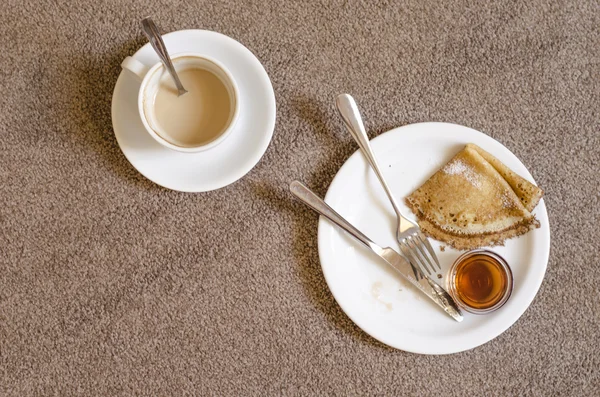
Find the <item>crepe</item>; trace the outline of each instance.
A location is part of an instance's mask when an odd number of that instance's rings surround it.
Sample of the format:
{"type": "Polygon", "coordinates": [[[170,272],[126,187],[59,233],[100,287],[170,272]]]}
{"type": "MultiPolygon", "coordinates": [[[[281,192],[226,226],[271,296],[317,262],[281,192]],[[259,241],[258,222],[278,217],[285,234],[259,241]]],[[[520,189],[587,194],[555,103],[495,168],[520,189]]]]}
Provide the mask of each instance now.
{"type": "Polygon", "coordinates": [[[531,212],[542,196],[543,191],[513,172],[495,157],[473,144],[469,144],[406,199],[408,205],[417,216],[420,227],[426,234],[457,249],[471,249],[483,246],[503,245],[506,239],[521,235],[540,225],[531,212]]]}
{"type": "Polygon", "coordinates": [[[523,178],[511,170],[495,157],[478,146],[474,144],[467,144],[466,148],[470,148],[476,151],[489,163],[490,163],[507,182],[521,201],[527,210],[531,212],[537,205],[543,194],[543,190],[523,178]]]}

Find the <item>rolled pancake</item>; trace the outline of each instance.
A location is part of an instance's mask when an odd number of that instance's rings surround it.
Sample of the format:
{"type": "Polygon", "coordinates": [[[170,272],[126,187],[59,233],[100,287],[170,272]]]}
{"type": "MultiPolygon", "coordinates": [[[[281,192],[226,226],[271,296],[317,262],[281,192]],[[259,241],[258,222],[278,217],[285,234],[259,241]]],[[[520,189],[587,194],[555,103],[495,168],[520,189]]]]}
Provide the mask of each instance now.
{"type": "Polygon", "coordinates": [[[489,163],[490,163],[507,182],[515,193],[519,198],[527,210],[531,212],[537,205],[543,194],[543,190],[520,176],[511,170],[495,157],[475,144],[467,144],[466,148],[470,148],[476,151],[489,163]]]}
{"type": "MultiPolygon", "coordinates": [[[[442,241],[457,249],[466,249],[503,244],[505,239],[518,236],[525,233],[539,224],[503,175],[508,175],[517,186],[525,186],[518,176],[487,152],[483,153],[494,160],[496,167],[480,154],[479,150],[484,151],[475,145],[468,145],[406,199],[408,205],[418,218],[419,224],[424,232],[434,238],[442,241]],[[497,168],[502,169],[502,174],[497,168]]],[[[526,192],[533,192],[534,188],[518,190],[526,200],[535,200],[526,192]]]]}

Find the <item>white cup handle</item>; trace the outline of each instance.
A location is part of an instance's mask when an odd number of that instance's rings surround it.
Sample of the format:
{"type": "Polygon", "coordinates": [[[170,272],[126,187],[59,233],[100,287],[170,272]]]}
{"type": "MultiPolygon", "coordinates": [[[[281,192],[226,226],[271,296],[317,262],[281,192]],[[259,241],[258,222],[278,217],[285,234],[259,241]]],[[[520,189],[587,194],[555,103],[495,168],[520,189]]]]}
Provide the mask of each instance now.
{"type": "Polygon", "coordinates": [[[141,82],[144,78],[150,68],[145,65],[139,61],[130,56],[128,56],[122,61],[121,66],[124,69],[128,70],[141,82]]]}

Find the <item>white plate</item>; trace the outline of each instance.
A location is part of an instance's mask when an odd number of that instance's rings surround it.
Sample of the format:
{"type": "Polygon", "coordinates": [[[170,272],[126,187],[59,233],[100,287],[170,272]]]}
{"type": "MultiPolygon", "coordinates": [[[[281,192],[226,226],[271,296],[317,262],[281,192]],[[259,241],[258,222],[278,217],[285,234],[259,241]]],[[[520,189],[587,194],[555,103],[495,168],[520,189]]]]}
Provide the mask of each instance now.
{"type": "MultiPolygon", "coordinates": [[[[233,183],[250,171],[258,162],[267,149],[274,130],[276,109],[274,92],[268,76],[258,59],[243,45],[231,38],[215,32],[200,30],[184,30],[163,35],[163,39],[171,55],[184,52],[195,52],[213,57],[225,65],[232,74],[238,85],[240,96],[240,114],[236,126],[229,137],[215,148],[199,153],[181,153],[166,148],[156,142],[145,130],[137,110],[137,96],[140,83],[127,71],[122,71],[115,86],[112,103],[113,129],[122,151],[131,164],[145,177],[162,186],[170,189],[189,192],[200,192],[214,190],[233,183]]],[[[160,61],[150,45],[146,44],[134,54],[134,58],[148,65],[152,65],[160,61]]]]}
{"type": "MultiPolygon", "coordinates": [[[[334,297],[344,312],[362,329],[376,339],[392,347],[411,352],[425,354],[449,354],[471,349],[495,338],[516,322],[533,300],[543,280],[549,255],[550,234],[546,208],[543,199],[533,212],[541,223],[540,228],[518,238],[507,241],[506,246],[491,248],[507,260],[514,274],[514,292],[504,307],[489,315],[478,316],[465,313],[463,323],[456,323],[426,297],[417,291],[378,258],[352,238],[321,217],[319,224],[318,241],[320,259],[325,278],[334,297]]],[[[501,144],[485,134],[466,127],[444,123],[420,123],[394,129],[372,140],[372,146],[386,179],[406,215],[414,219],[402,199],[419,186],[468,143],[475,143],[491,153],[517,173],[533,182],[531,175],[517,157],[501,144]]],[[[396,217],[383,189],[358,150],[343,165],[332,182],[325,199],[337,211],[379,245],[397,248],[395,237],[396,217]]],[[[442,274],[446,274],[460,252],[448,248],[440,253],[438,241],[431,240],[442,266],[442,274]]]]}

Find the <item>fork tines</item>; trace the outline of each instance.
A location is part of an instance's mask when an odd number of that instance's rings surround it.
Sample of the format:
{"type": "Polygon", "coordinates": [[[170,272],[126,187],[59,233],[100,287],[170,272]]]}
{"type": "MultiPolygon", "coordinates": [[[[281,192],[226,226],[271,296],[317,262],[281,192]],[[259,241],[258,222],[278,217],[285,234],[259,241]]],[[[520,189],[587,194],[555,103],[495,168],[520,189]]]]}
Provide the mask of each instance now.
{"type": "Polygon", "coordinates": [[[431,275],[432,271],[436,273],[441,270],[441,267],[433,249],[426,236],[417,228],[411,228],[404,233],[400,244],[402,252],[408,259],[412,265],[417,267],[421,273],[431,275]]]}

